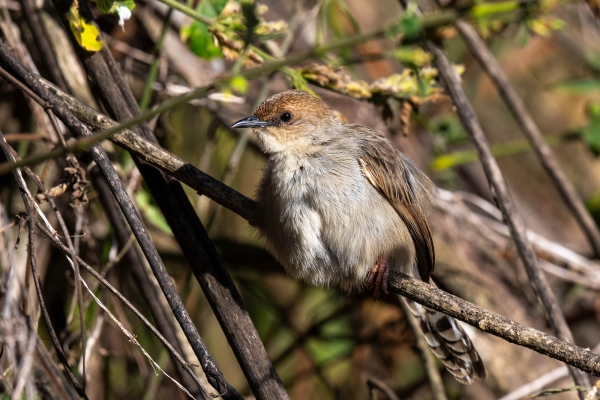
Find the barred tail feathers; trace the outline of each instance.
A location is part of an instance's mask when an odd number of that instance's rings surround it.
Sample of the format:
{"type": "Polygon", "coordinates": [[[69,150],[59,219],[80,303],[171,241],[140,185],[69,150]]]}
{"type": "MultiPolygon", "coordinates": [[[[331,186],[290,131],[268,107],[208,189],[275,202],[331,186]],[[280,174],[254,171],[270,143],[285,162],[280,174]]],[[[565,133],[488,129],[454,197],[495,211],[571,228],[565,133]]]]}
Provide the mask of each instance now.
{"type": "Polygon", "coordinates": [[[441,313],[427,308],[417,303],[403,298],[408,307],[419,322],[420,329],[423,333],[428,344],[434,353],[442,362],[450,373],[460,382],[464,384],[471,384],[474,379],[485,379],[486,373],[484,365],[478,353],[474,347],[469,337],[459,324],[453,318],[441,313]]]}

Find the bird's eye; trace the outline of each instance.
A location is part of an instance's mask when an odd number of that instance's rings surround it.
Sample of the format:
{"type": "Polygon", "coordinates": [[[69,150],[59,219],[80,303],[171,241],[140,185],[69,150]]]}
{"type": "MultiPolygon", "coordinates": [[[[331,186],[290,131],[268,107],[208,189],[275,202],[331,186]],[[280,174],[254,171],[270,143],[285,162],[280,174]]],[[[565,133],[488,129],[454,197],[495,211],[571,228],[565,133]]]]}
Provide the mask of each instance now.
{"type": "Polygon", "coordinates": [[[286,123],[290,121],[292,119],[292,115],[291,113],[286,111],[287,112],[283,112],[280,116],[280,119],[281,121],[286,123]]]}

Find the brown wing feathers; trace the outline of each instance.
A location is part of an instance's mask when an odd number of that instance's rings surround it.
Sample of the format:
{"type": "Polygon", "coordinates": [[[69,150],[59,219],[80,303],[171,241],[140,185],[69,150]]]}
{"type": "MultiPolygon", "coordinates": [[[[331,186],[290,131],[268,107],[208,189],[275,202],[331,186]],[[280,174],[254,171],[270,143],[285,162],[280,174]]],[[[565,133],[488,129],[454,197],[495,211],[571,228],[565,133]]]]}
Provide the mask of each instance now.
{"type": "Polygon", "coordinates": [[[429,283],[429,278],[434,269],[435,257],[431,233],[424,212],[416,202],[416,196],[414,190],[409,183],[408,171],[398,151],[383,137],[367,128],[361,127],[363,143],[362,152],[358,159],[365,175],[371,184],[389,201],[408,228],[416,250],[417,264],[421,279],[429,283]]]}

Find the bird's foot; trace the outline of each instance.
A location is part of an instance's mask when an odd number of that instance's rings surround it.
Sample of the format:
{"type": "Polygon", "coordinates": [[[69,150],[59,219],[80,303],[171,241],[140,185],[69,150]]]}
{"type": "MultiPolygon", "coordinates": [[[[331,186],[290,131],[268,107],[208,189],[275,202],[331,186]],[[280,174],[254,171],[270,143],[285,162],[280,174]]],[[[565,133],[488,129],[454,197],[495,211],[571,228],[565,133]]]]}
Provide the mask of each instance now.
{"type": "Polygon", "coordinates": [[[368,280],[368,284],[374,286],[374,297],[376,301],[380,297],[382,289],[385,294],[389,293],[388,292],[387,287],[387,283],[389,275],[389,271],[390,267],[387,257],[381,256],[373,268],[371,269],[368,280]]]}

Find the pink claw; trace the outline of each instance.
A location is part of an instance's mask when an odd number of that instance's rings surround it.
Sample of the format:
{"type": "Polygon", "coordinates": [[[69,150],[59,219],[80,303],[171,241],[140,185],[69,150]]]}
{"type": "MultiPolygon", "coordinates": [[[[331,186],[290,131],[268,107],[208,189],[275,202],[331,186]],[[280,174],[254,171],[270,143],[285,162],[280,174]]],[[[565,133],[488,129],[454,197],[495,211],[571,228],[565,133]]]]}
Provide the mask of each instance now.
{"type": "Polygon", "coordinates": [[[387,257],[381,256],[377,262],[371,270],[369,275],[368,282],[369,285],[374,285],[374,298],[377,300],[380,296],[382,289],[385,294],[389,293],[388,292],[387,287],[387,283],[389,275],[389,271],[390,267],[387,257]]]}

